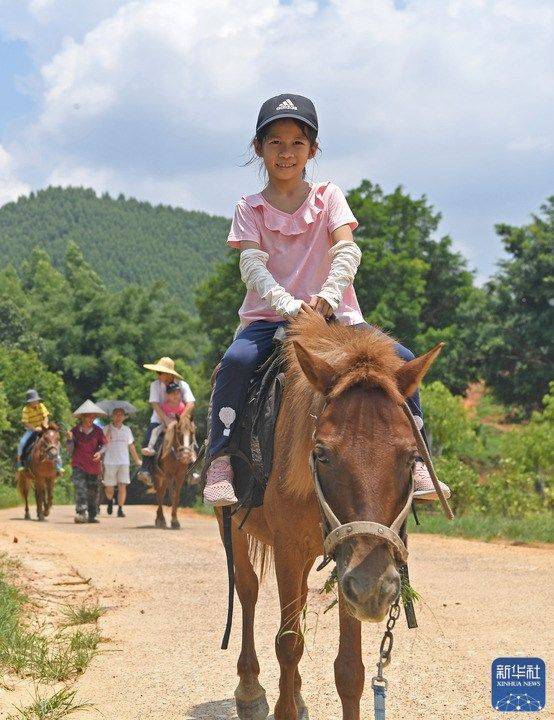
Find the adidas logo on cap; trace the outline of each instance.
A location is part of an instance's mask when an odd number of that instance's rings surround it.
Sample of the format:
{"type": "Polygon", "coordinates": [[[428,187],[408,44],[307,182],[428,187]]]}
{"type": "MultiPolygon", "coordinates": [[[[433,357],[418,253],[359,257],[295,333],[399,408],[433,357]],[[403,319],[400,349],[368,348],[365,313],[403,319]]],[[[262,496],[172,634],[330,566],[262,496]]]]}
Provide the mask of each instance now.
{"type": "Polygon", "coordinates": [[[276,111],[289,110],[298,110],[298,109],[290,99],[286,99],[278,105],[275,109],[276,111]]]}

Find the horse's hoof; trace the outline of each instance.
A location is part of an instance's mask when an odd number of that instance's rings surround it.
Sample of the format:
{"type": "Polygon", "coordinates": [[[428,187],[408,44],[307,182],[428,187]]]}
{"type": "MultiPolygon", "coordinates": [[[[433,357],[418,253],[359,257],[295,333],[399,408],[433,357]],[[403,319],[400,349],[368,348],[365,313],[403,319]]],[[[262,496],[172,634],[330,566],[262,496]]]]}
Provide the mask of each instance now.
{"type": "Polygon", "coordinates": [[[308,709],[301,695],[296,695],[295,700],[298,716],[298,720],[309,720],[309,716],[308,709]]]}
{"type": "Polygon", "coordinates": [[[240,720],[266,720],[269,714],[269,706],[265,694],[254,700],[249,702],[240,701],[240,700],[236,699],[237,714],[240,720]]]}
{"type": "Polygon", "coordinates": [[[166,529],[167,526],[165,520],[157,518],[156,517],[155,526],[156,528],[165,529],[166,529]]]}
{"type": "Polygon", "coordinates": [[[48,517],[50,513],[50,509],[46,509],[44,512],[44,516],[47,517],[48,517]]]}
{"type": "Polygon", "coordinates": [[[31,516],[29,512],[25,513],[24,519],[27,520],[31,520],[31,516]]]}
{"type": "Polygon", "coordinates": [[[45,517],[43,513],[37,515],[37,520],[42,522],[43,521],[45,520],[45,517]]]}
{"type": "Polygon", "coordinates": [[[174,529],[180,529],[180,524],[178,520],[172,520],[171,523],[171,528],[174,529]]]}

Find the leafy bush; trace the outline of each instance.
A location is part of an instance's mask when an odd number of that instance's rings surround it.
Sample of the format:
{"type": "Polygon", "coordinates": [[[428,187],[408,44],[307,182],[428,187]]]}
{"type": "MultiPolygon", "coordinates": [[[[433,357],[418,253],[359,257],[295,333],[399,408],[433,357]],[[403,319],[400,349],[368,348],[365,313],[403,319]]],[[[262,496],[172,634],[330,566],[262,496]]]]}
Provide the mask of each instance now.
{"type": "Polygon", "coordinates": [[[469,418],[460,398],[455,396],[439,380],[423,387],[421,391],[422,403],[425,413],[427,431],[434,454],[471,458],[481,451],[480,444],[473,424],[469,418]]]}
{"type": "Polygon", "coordinates": [[[513,518],[530,516],[544,509],[544,499],[536,489],[534,479],[531,473],[526,473],[512,460],[506,457],[500,461],[500,467],[488,476],[486,484],[482,486],[479,499],[479,509],[483,512],[490,515],[500,515],[513,518]]]}
{"type": "Polygon", "coordinates": [[[452,492],[452,496],[449,502],[455,512],[462,513],[472,508],[474,509],[480,503],[481,488],[479,484],[479,475],[472,467],[455,457],[442,456],[437,458],[434,464],[438,477],[449,486],[452,492]]]}

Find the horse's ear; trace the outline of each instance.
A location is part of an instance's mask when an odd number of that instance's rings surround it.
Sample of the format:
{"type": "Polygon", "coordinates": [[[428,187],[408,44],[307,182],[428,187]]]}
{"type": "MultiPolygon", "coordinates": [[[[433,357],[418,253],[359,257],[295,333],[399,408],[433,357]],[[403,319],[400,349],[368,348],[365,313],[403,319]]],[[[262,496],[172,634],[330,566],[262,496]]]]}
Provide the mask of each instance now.
{"type": "Polygon", "coordinates": [[[305,348],[300,340],[293,340],[296,356],[304,374],[312,386],[325,396],[331,390],[335,373],[333,367],[324,359],[310,352],[305,348]]]}
{"type": "Polygon", "coordinates": [[[396,377],[398,388],[404,397],[409,397],[416,391],[431,366],[442,350],[444,343],[441,342],[425,354],[404,363],[403,366],[396,371],[396,377]]]}

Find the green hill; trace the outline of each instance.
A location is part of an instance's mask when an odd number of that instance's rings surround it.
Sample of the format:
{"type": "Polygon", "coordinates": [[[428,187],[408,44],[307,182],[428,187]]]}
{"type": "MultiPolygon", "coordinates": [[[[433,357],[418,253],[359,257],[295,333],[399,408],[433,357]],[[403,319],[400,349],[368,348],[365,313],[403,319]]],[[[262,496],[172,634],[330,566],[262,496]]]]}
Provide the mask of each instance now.
{"type": "Polygon", "coordinates": [[[78,245],[86,259],[110,289],[121,289],[130,282],[148,286],[163,279],[173,296],[187,309],[193,310],[193,293],[195,286],[209,274],[215,262],[222,259],[230,221],[225,218],[136,200],[120,195],[116,200],[105,193],[99,198],[93,189],[50,187],[0,207],[0,252],[4,265],[11,262],[18,270],[36,245],[45,250],[58,268],[62,264],[68,243],[72,241],[78,245]]]}

